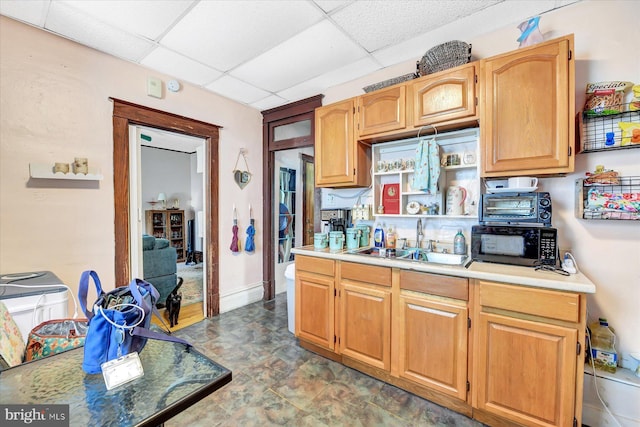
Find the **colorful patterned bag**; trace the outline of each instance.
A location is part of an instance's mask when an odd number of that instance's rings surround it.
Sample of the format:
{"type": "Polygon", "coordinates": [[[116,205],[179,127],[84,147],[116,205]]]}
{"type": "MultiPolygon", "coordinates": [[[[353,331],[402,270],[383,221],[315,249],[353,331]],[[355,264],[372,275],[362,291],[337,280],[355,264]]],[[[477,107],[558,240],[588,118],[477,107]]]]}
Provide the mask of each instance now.
{"type": "Polygon", "coordinates": [[[61,353],[72,349],[84,346],[86,336],[88,328],[88,319],[56,319],[43,322],[32,329],[28,339],[25,354],[25,362],[42,358],[55,354],[61,353]]]}

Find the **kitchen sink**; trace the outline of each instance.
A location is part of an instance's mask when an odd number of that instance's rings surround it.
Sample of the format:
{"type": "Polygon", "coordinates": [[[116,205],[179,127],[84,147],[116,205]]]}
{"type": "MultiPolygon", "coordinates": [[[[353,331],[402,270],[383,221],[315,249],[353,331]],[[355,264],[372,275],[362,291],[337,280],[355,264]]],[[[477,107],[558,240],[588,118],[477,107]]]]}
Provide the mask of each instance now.
{"type": "Polygon", "coordinates": [[[347,253],[352,254],[369,256],[374,257],[379,257],[401,259],[410,259],[414,256],[415,250],[409,249],[386,249],[374,247],[368,247],[370,248],[355,249],[347,251],[347,253]]]}
{"type": "Polygon", "coordinates": [[[433,252],[428,252],[421,249],[412,248],[406,249],[383,249],[375,247],[355,249],[346,252],[352,254],[383,258],[389,258],[409,260],[417,262],[445,264],[448,265],[462,265],[467,259],[467,255],[463,255],[447,253],[433,252]]]}
{"type": "Polygon", "coordinates": [[[448,253],[426,252],[422,252],[426,257],[428,262],[451,265],[461,265],[467,260],[467,255],[453,254],[448,253]]]}

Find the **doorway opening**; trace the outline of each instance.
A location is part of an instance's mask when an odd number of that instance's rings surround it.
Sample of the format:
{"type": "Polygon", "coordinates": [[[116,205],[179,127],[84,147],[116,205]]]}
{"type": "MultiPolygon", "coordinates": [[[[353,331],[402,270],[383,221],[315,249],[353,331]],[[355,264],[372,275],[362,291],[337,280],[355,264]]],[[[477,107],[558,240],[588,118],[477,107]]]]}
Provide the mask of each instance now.
{"type": "Polygon", "coordinates": [[[142,126],[130,126],[130,164],[131,176],[130,189],[131,219],[130,225],[131,259],[132,271],[135,277],[141,277],[154,285],[160,294],[157,308],[165,308],[168,295],[174,291],[181,295],[180,327],[202,320],[204,313],[203,305],[205,265],[203,261],[203,236],[208,231],[203,228],[204,178],[203,158],[204,139],[142,126]],[[186,307],[195,304],[199,307],[186,307]]]}
{"type": "Polygon", "coordinates": [[[133,278],[132,269],[130,219],[132,211],[130,196],[130,180],[136,178],[131,176],[130,165],[130,126],[140,125],[200,138],[204,141],[204,185],[203,218],[204,229],[211,231],[203,236],[203,254],[207,268],[205,274],[205,292],[204,304],[206,316],[211,317],[219,314],[219,243],[215,231],[219,228],[218,205],[219,184],[217,179],[219,166],[218,154],[219,136],[219,126],[112,98],[113,105],[114,175],[115,268],[115,278],[118,285],[126,285],[133,278]]]}
{"type": "MultiPolygon", "coordinates": [[[[268,301],[274,298],[276,294],[276,272],[283,264],[278,263],[279,232],[278,234],[279,215],[278,202],[280,185],[279,180],[279,166],[276,166],[276,154],[281,152],[308,147],[313,151],[315,132],[315,108],[321,106],[322,94],[263,112],[263,157],[265,164],[263,171],[263,200],[265,200],[263,211],[264,248],[263,267],[263,300],[268,301]]],[[[319,204],[315,204],[315,209],[319,218],[319,204]]],[[[303,230],[302,224],[296,229],[303,230]]],[[[284,268],[282,268],[282,277],[284,277],[284,268]]]]}

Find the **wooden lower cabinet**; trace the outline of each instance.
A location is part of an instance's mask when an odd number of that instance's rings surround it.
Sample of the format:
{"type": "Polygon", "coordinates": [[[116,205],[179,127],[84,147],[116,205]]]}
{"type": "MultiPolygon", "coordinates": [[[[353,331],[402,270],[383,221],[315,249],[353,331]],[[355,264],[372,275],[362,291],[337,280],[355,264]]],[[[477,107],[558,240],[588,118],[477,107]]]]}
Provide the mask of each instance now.
{"type": "Polygon", "coordinates": [[[340,353],[344,356],[363,362],[373,367],[387,371],[391,369],[391,268],[368,266],[352,263],[343,263],[341,267],[340,300],[340,353]]]}
{"type": "Polygon", "coordinates": [[[297,337],[329,350],[335,350],[335,280],[333,275],[335,262],[331,260],[321,260],[309,257],[297,256],[295,281],[296,319],[295,329],[297,337]]]}
{"type": "Polygon", "coordinates": [[[468,317],[466,304],[433,300],[418,295],[401,292],[399,299],[400,307],[397,319],[399,323],[399,376],[454,397],[465,400],[467,391],[467,321],[468,317]]]}
{"type": "Polygon", "coordinates": [[[296,333],[301,346],[473,418],[490,426],[569,427],[581,424],[584,353],[584,331],[586,327],[586,295],[574,293],[377,266],[297,255],[296,260],[296,333]]]}
{"type": "Polygon", "coordinates": [[[475,334],[473,397],[473,406],[481,411],[473,416],[486,423],[481,414],[494,415],[524,426],[567,426],[580,425],[582,393],[582,374],[584,355],[584,337],[585,311],[584,300],[580,295],[564,292],[556,292],[481,281],[476,288],[477,296],[477,312],[475,334]],[[531,316],[535,312],[543,312],[547,317],[531,316]],[[563,320],[576,318],[575,323],[563,320]]]}

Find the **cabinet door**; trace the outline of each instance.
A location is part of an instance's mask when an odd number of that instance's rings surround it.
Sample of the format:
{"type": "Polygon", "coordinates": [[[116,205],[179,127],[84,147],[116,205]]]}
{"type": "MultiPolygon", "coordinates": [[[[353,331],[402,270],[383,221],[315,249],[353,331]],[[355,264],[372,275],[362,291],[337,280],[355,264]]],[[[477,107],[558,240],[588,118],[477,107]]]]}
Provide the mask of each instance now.
{"type": "Polygon", "coordinates": [[[370,175],[371,155],[370,148],[356,141],[354,131],[355,99],[350,99],[345,101],[318,108],[315,113],[315,169],[316,187],[366,186],[370,185],[371,179],[370,175]]]}
{"type": "Polygon", "coordinates": [[[487,313],[479,313],[478,345],[474,367],[478,380],[474,387],[474,406],[526,426],[573,426],[575,398],[575,386],[577,331],[574,329],[487,313]]]}
{"type": "Polygon", "coordinates": [[[446,122],[466,118],[472,118],[476,116],[476,97],[475,93],[476,65],[470,64],[451,71],[440,72],[433,76],[423,77],[411,84],[411,98],[413,105],[413,123],[414,127],[446,122]]]}
{"type": "Polygon", "coordinates": [[[295,329],[297,337],[331,350],[335,348],[334,297],[334,280],[332,276],[325,276],[296,270],[296,295],[295,329]]]}
{"type": "Polygon", "coordinates": [[[404,129],[406,125],[406,86],[402,85],[386,89],[383,89],[358,97],[358,134],[360,137],[373,135],[385,132],[404,129]]]}
{"type": "Polygon", "coordinates": [[[483,107],[481,111],[481,143],[483,154],[483,176],[504,176],[526,174],[552,174],[574,172],[574,157],[570,150],[574,140],[574,62],[570,57],[573,46],[573,37],[571,36],[481,61],[481,96],[483,107]]]}
{"type": "Polygon", "coordinates": [[[400,295],[399,329],[399,376],[466,401],[468,326],[467,328],[468,308],[439,301],[433,301],[413,296],[400,295]]]}
{"type": "Polygon", "coordinates": [[[390,370],[390,340],[391,318],[391,290],[387,288],[348,283],[343,282],[341,296],[341,317],[340,349],[342,354],[370,365],[374,367],[388,371],[390,370]]]}

